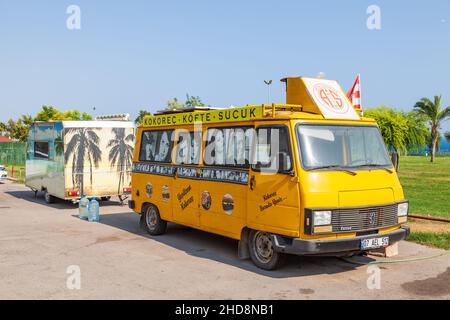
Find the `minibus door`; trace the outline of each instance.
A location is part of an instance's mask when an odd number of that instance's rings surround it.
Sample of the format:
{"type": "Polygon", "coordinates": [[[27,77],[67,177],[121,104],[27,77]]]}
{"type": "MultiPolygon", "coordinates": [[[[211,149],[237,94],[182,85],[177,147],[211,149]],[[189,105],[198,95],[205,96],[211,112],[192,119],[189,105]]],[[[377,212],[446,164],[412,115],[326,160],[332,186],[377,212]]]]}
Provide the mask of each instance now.
{"type": "Polygon", "coordinates": [[[198,227],[200,225],[199,220],[199,214],[198,183],[194,180],[181,178],[177,177],[173,184],[173,188],[175,193],[175,197],[173,205],[173,215],[174,221],[194,227],[198,227]]]}
{"type": "Polygon", "coordinates": [[[272,124],[268,125],[260,123],[256,128],[254,156],[253,164],[250,171],[249,182],[247,213],[248,226],[254,229],[295,236],[298,236],[300,224],[300,208],[299,185],[295,175],[295,169],[293,155],[289,130],[289,126],[282,124],[272,124]]]}
{"type": "Polygon", "coordinates": [[[174,221],[194,227],[200,227],[199,208],[199,197],[198,197],[200,185],[198,180],[189,178],[193,175],[192,174],[197,172],[200,153],[200,148],[192,148],[192,144],[201,144],[201,132],[197,132],[194,137],[194,132],[180,131],[175,138],[177,142],[176,147],[175,159],[176,163],[180,165],[177,170],[173,184],[173,189],[175,194],[173,205],[173,215],[174,221]]]}

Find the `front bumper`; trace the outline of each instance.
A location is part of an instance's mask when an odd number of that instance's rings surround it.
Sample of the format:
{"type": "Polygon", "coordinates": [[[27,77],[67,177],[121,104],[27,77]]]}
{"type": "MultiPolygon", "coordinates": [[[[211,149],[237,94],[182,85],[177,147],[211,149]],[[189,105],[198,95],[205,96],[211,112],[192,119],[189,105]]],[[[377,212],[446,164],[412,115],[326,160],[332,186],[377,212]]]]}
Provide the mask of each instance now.
{"type": "Polygon", "coordinates": [[[373,234],[365,236],[361,236],[350,238],[326,240],[320,240],[316,239],[310,240],[305,240],[297,238],[289,238],[277,235],[272,235],[272,241],[277,252],[300,255],[331,254],[356,251],[362,251],[360,247],[361,240],[382,237],[389,237],[389,245],[405,239],[409,236],[410,230],[408,226],[402,226],[401,228],[391,232],[380,234],[373,234]]]}

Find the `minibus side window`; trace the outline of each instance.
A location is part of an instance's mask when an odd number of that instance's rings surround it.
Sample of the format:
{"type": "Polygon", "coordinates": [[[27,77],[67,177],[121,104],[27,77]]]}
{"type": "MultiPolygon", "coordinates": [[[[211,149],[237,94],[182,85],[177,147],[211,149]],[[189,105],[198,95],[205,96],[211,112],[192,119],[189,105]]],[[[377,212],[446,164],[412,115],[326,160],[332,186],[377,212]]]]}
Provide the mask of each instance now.
{"type": "Polygon", "coordinates": [[[180,131],[178,137],[176,149],[176,164],[199,164],[200,160],[201,149],[202,139],[202,132],[194,132],[180,131]]]}
{"type": "Polygon", "coordinates": [[[292,160],[290,144],[289,132],[287,127],[283,125],[279,125],[277,126],[261,126],[257,128],[257,134],[255,156],[254,162],[252,169],[256,171],[264,171],[282,173],[290,172],[292,169],[292,160]]]}
{"type": "Polygon", "coordinates": [[[139,159],[141,161],[171,163],[171,158],[173,143],[172,135],[174,130],[156,130],[154,131],[145,131],[142,133],[141,146],[140,150],[139,159]]]}
{"type": "Polygon", "coordinates": [[[205,165],[227,166],[244,168],[250,166],[251,153],[251,149],[254,133],[254,127],[221,127],[219,128],[208,128],[206,135],[206,144],[204,156],[204,161],[205,165]]]}
{"type": "Polygon", "coordinates": [[[43,159],[48,160],[49,158],[49,143],[47,142],[40,142],[36,141],[35,143],[34,141],[34,158],[39,159],[43,159]]]}

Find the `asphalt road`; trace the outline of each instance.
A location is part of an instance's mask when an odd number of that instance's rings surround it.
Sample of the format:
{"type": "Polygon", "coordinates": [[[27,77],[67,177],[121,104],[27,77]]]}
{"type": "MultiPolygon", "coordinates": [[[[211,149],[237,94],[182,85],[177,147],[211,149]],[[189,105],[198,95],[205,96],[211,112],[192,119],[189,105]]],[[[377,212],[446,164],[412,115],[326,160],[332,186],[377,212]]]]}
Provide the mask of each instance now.
{"type": "Polygon", "coordinates": [[[375,257],[356,257],[346,261],[331,257],[291,257],[282,269],[270,272],[261,270],[254,266],[250,260],[238,260],[237,255],[237,241],[176,225],[170,224],[166,235],[152,238],[139,229],[138,216],[125,207],[113,201],[101,203],[101,223],[91,223],[77,219],[77,206],[60,201],[52,205],[45,204],[41,193],[35,200],[33,192],[21,185],[8,182],[0,183],[0,299],[221,299],[450,299],[450,253],[407,242],[400,242],[400,255],[388,261],[436,256],[430,259],[399,263],[379,264],[377,269],[363,264],[383,258],[375,257]],[[79,267],[81,289],[70,289],[75,273],[67,274],[68,266],[77,266],[71,272],[79,267]]]}

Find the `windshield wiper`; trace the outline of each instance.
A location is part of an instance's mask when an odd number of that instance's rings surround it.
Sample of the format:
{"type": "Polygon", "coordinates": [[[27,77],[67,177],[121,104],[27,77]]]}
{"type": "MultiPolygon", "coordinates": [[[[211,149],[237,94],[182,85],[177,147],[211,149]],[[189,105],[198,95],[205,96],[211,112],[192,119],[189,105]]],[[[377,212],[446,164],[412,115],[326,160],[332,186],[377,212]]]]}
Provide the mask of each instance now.
{"type": "Polygon", "coordinates": [[[328,165],[326,166],[320,166],[311,168],[311,170],[315,170],[324,169],[335,168],[340,169],[342,169],[337,171],[342,171],[354,176],[354,175],[358,174],[356,172],[346,169],[343,167],[339,165],[328,165]]]}
{"type": "Polygon", "coordinates": [[[392,174],[394,172],[390,169],[385,167],[385,165],[377,164],[363,164],[365,165],[356,166],[359,167],[374,167],[382,169],[392,174]]]}

